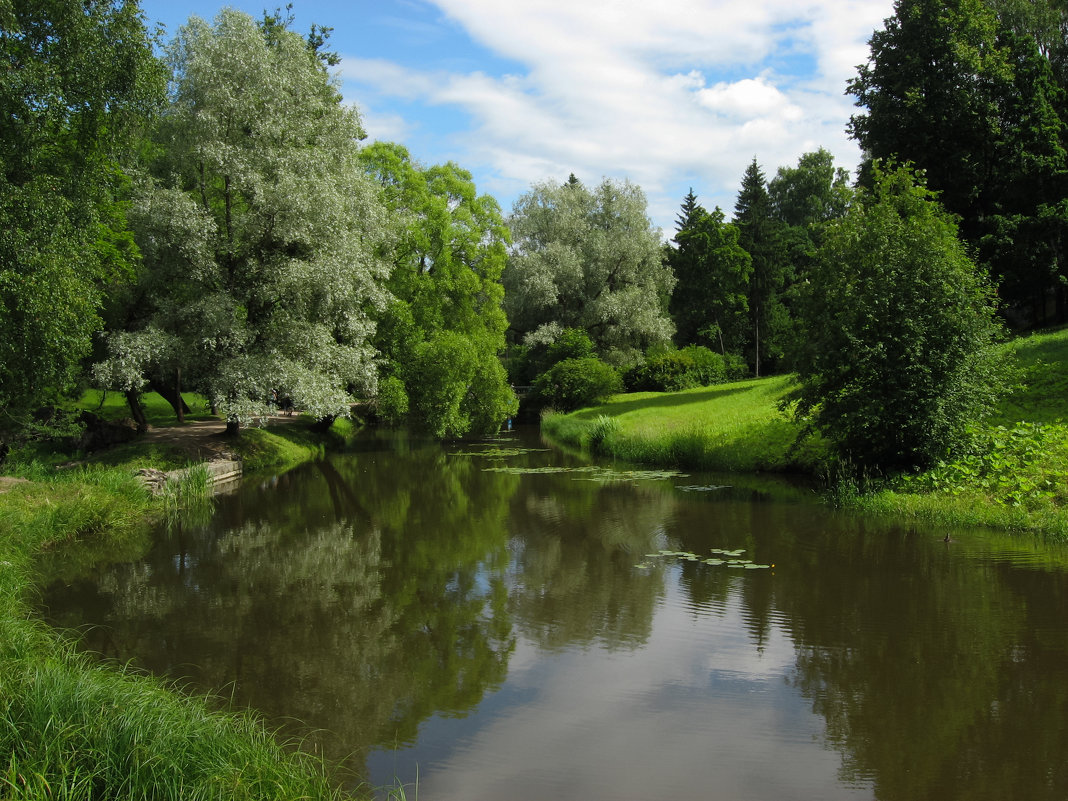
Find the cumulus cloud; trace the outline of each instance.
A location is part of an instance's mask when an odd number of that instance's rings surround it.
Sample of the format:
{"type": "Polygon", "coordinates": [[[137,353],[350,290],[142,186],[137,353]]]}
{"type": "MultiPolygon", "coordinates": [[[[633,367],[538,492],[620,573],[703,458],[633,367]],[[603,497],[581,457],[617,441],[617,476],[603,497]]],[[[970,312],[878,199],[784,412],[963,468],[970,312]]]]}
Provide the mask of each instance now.
{"type": "Polygon", "coordinates": [[[795,0],[674,0],[655,4],[633,0],[527,0],[523,3],[501,3],[497,0],[433,0],[445,20],[463,30],[474,43],[515,67],[506,73],[422,69],[378,60],[343,59],[343,77],[359,99],[364,91],[459,110],[469,116],[469,125],[449,142],[450,151],[464,166],[491,177],[487,189],[507,201],[542,178],[565,178],[570,171],[589,182],[604,176],[632,179],[646,190],[655,221],[667,229],[689,184],[707,207],[719,205],[730,211],[745,166],[755,155],[770,176],[778,166],[793,164],[802,153],[822,146],[834,153],[840,166],[854,167],[860,153],[843,132],[853,107],[844,86],[867,55],[867,38],[892,10],[891,0],[830,0],[798,4],[795,0]]]}

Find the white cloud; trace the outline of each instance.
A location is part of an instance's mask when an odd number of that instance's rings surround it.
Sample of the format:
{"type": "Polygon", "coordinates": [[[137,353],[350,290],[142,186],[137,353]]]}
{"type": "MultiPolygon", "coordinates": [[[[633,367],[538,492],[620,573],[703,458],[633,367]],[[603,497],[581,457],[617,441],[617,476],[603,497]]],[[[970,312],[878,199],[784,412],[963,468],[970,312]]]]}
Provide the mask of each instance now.
{"type": "Polygon", "coordinates": [[[756,156],[770,177],[780,165],[793,164],[802,153],[823,145],[834,153],[839,165],[853,169],[860,154],[843,132],[853,107],[844,85],[867,55],[866,39],[891,11],[891,0],[833,0],[800,4],[786,0],[642,2],[638,0],[533,0],[507,4],[496,0],[435,0],[434,4],[480,46],[519,65],[514,74],[427,72],[381,61],[344,59],[345,81],[357,86],[356,98],[364,91],[463,111],[470,115],[470,128],[451,136],[448,155],[479,174],[491,174],[493,190],[505,203],[540,178],[565,178],[571,171],[587,182],[606,176],[631,179],[646,190],[657,223],[668,229],[688,182],[706,205],[730,208],[745,165],[756,156]],[[794,63],[803,63],[804,71],[791,70],[794,63]]]}

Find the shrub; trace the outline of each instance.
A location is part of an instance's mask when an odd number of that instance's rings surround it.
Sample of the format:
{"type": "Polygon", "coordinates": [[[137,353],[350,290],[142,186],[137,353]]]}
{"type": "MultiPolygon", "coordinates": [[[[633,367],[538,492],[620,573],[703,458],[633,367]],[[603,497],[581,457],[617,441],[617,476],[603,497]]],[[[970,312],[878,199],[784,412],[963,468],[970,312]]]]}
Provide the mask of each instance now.
{"type": "MultiPolygon", "coordinates": [[[[703,346],[691,345],[679,350],[670,350],[648,355],[644,363],[628,371],[625,383],[630,391],[676,391],[724,382],[729,377],[727,359],[703,346]]],[[[730,367],[736,373],[740,357],[733,357],[730,367]]]]}
{"type": "Polygon", "coordinates": [[[399,425],[409,412],[409,399],[403,383],[397,376],[390,375],[380,379],[375,404],[375,412],[378,418],[387,425],[392,426],[399,425]]]}
{"type": "Polygon", "coordinates": [[[803,296],[801,322],[803,346],[798,357],[799,387],[797,413],[834,444],[840,456],[863,468],[891,472],[932,465],[967,442],[969,427],[993,407],[1002,377],[993,346],[998,333],[991,288],[958,239],[956,223],[906,168],[884,173],[876,163],[872,190],[862,194],[844,218],[829,227],[803,296]]]}
{"type": "Polygon", "coordinates": [[[534,394],[540,405],[566,411],[593,404],[623,390],[622,379],[614,369],[595,358],[570,358],[559,362],[536,378],[534,385],[534,394]]]}

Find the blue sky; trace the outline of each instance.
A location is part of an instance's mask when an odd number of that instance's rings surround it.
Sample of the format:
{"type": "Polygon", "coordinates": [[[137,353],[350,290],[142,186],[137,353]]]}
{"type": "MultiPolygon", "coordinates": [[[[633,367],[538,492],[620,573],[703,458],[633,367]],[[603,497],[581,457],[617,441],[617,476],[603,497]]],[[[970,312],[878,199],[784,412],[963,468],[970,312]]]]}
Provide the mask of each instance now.
{"type": "MultiPolygon", "coordinates": [[[[447,0],[357,0],[353,2],[294,2],[295,30],[305,34],[312,23],[333,27],[331,46],[342,56],[339,72],[345,100],[359,107],[370,138],[401,142],[425,165],[453,160],[473,174],[479,191],[496,197],[507,215],[515,199],[540,180],[565,181],[570,172],[589,185],[605,177],[631,180],[646,192],[651,220],[670,238],[681,201],[691,186],[706,209],[719,205],[730,218],[742,173],[755,156],[770,179],[779,166],[795,165],[800,154],[823,147],[834,153],[837,165],[854,171],[860,152],[844,131],[854,105],[844,93],[846,82],[867,58],[867,39],[892,11],[892,0],[447,0]]],[[[163,23],[170,35],[193,14],[211,20],[224,4],[256,16],[280,3],[141,0],[149,23],[163,23]]]]}

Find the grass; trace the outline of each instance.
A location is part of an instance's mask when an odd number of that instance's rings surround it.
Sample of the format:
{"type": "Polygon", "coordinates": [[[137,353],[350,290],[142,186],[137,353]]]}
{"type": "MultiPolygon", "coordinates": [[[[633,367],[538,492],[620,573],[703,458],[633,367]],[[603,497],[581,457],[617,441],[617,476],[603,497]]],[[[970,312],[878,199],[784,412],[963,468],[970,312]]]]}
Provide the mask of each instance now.
{"type": "Polygon", "coordinates": [[[780,411],[778,405],[790,387],[790,376],[778,376],[669,393],[637,393],[616,396],[604,405],[564,415],[547,415],[542,421],[543,431],[553,439],[572,446],[586,447],[623,460],[695,470],[749,472],[814,471],[826,457],[826,447],[815,439],[796,446],[800,428],[780,411]]]}
{"type": "MultiPolygon", "coordinates": [[[[1038,532],[1056,540],[1068,540],[1068,327],[1017,339],[1003,346],[1015,371],[1014,385],[976,433],[974,445],[924,473],[877,480],[840,479],[827,493],[832,502],[875,513],[958,526],[981,526],[1038,532]]],[[[674,393],[642,393],[617,396],[604,405],[566,415],[546,415],[542,430],[555,441],[637,463],[704,470],[802,472],[818,475],[836,472],[826,443],[813,436],[799,441],[800,427],[778,409],[793,377],[781,376],[674,393]]]]}
{"type": "MultiPolygon", "coordinates": [[[[86,389],[76,403],[77,408],[90,411],[107,420],[120,420],[131,416],[124,394],[94,389],[86,389]]],[[[152,426],[171,425],[177,422],[173,408],[159,393],[151,392],[143,395],[141,399],[148,424],[152,426]]],[[[212,419],[212,415],[207,401],[204,397],[194,393],[183,393],[183,398],[191,411],[184,418],[189,421],[212,419]]]]}
{"type": "MultiPolygon", "coordinates": [[[[252,714],[215,712],[216,699],[189,696],[154,678],[95,662],[33,617],[27,599],[41,570],[65,543],[60,561],[83,558],[134,558],[148,546],[145,523],[149,518],[193,514],[206,502],[207,471],[191,469],[185,481],[153,500],[134,476],[137,467],[179,467],[189,465],[189,454],[180,447],[133,442],[96,455],[54,453],[40,446],[16,452],[3,467],[8,476],[25,479],[0,491],[0,799],[344,799],[321,759],[302,753],[295,743],[282,743],[252,714]],[[79,458],[75,467],[56,469],[73,456],[79,458]]],[[[282,468],[321,454],[326,444],[352,437],[352,425],[338,424],[324,437],[298,421],[269,430],[251,429],[227,443],[253,469],[282,468]]],[[[174,420],[171,409],[147,399],[153,426],[174,420]]],[[[125,406],[98,395],[82,398],[117,416],[125,416],[125,406]]]]}

